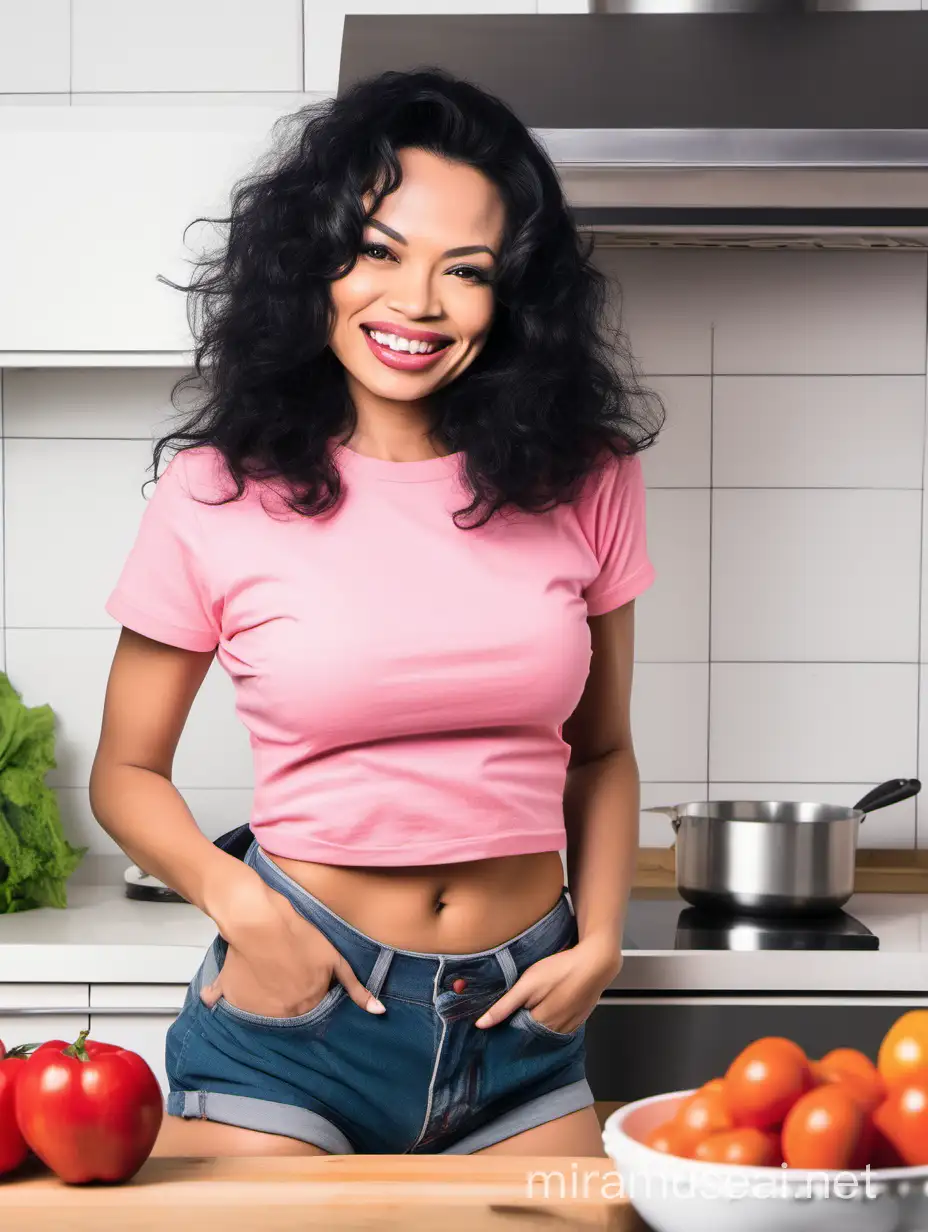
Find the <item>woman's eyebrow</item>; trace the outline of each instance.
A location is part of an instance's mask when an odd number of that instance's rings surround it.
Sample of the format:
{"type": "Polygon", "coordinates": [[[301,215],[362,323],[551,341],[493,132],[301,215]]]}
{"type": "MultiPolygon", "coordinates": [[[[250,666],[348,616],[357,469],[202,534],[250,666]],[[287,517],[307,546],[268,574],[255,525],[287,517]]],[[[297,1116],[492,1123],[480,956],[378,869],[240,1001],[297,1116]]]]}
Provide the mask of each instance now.
{"type": "MultiPolygon", "coordinates": [[[[496,253],[489,247],[485,245],[476,245],[453,248],[442,254],[444,257],[461,256],[479,252],[486,252],[496,260],[496,253]]],[[[407,245],[407,240],[399,233],[381,222],[369,218],[368,224],[384,233],[399,243],[407,245]]]]}

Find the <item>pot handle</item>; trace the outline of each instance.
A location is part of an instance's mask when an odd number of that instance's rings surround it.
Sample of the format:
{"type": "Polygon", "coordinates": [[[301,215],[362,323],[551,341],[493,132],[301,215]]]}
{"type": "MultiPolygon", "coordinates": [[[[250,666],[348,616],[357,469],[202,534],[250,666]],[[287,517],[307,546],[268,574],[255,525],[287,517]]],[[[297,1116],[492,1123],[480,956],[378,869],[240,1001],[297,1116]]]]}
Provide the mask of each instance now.
{"type": "Polygon", "coordinates": [[[666,815],[670,820],[675,831],[678,831],[680,824],[680,817],[676,808],[671,806],[654,806],[641,810],[646,812],[666,815]]]}
{"type": "Polygon", "coordinates": [[[866,814],[899,802],[917,795],[921,788],[921,782],[916,779],[898,779],[887,781],[875,787],[862,798],[854,807],[866,814]]]}

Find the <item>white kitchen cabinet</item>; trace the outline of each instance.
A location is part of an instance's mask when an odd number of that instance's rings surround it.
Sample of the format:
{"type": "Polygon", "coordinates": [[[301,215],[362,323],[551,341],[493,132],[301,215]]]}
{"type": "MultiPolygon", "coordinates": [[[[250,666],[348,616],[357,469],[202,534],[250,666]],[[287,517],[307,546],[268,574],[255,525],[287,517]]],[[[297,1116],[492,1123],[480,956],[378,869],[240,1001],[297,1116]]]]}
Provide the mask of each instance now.
{"type": "Polygon", "coordinates": [[[0,195],[0,266],[3,288],[0,298],[0,366],[46,363],[54,353],[99,357],[94,362],[119,363],[119,355],[150,356],[150,362],[180,362],[192,343],[186,317],[186,295],[158,281],[159,274],[180,285],[190,282],[196,257],[220,244],[222,231],[203,223],[188,227],[197,217],[226,217],[234,181],[253,170],[257,160],[271,145],[270,128],[286,107],[42,107],[12,106],[0,108],[0,164],[5,189],[0,195]]]}
{"type": "Polygon", "coordinates": [[[350,14],[383,16],[390,15],[486,15],[519,14],[533,15],[537,13],[537,0],[390,0],[386,3],[382,0],[304,0],[304,91],[335,95],[338,85],[342,38],[345,16],[350,14]]]}
{"type": "Polygon", "coordinates": [[[84,984],[19,983],[0,983],[0,1039],[8,1050],[17,1045],[58,1038],[73,1041],[81,1031],[88,1028],[89,985],[84,984]]]}
{"type": "Polygon", "coordinates": [[[186,986],[133,984],[95,985],[90,989],[90,1014],[91,1036],[99,1040],[120,1045],[141,1055],[154,1071],[165,1095],[168,1089],[164,1065],[165,1035],[181,1008],[186,994],[186,986]]]}
{"type": "Polygon", "coordinates": [[[69,39],[70,33],[69,0],[31,0],[27,5],[8,0],[0,5],[0,92],[5,94],[26,93],[49,93],[63,95],[65,105],[69,88],[69,39]]]}
{"type": "Polygon", "coordinates": [[[72,90],[76,93],[88,92],[201,91],[290,91],[298,89],[301,71],[301,0],[197,0],[160,0],[156,3],[127,3],[123,0],[72,0],[72,90]]]}

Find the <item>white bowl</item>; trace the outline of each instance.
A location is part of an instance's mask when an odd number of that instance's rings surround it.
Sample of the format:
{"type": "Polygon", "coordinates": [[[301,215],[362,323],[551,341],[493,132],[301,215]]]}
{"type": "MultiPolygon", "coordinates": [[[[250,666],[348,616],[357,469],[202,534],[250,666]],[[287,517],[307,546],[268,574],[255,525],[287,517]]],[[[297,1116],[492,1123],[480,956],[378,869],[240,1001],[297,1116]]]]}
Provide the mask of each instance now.
{"type": "Polygon", "coordinates": [[[653,1127],[669,1119],[692,1091],[679,1091],[635,1101],[613,1112],[606,1120],[602,1134],[604,1146],[622,1179],[622,1188],[636,1212],[657,1232],[924,1232],[928,1227],[928,1167],[837,1172],[721,1164],[670,1156],[647,1147],[643,1141],[653,1127]]]}

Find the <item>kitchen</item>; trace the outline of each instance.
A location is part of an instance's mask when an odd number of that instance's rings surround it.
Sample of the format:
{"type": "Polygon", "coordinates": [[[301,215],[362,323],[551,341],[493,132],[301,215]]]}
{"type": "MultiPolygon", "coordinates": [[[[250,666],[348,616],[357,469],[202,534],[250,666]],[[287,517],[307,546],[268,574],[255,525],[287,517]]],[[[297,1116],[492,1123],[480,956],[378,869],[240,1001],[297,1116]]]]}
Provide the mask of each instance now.
{"type": "MultiPolygon", "coordinates": [[[[529,54],[512,92],[530,123],[545,131],[582,217],[598,231],[597,262],[617,280],[623,323],[642,371],[667,403],[667,427],[645,459],[649,541],[659,581],[638,603],[634,727],[645,808],[706,800],[804,800],[851,806],[882,780],[921,777],[924,770],[924,493],[926,351],[925,152],[901,130],[918,128],[881,77],[869,92],[853,89],[856,50],[827,92],[746,92],[728,77],[726,91],[642,90],[641,76],[575,74],[551,91],[551,64],[529,54]],[[688,136],[686,168],[670,147],[659,167],[609,168],[572,146],[571,131],[599,128],[608,98],[646,162],[672,128],[709,132],[702,149],[688,136]],[[843,153],[851,169],[799,169],[806,129],[890,129],[902,145],[843,153]],[[718,134],[749,128],[787,130],[793,146],[751,137],[749,175],[718,134]]],[[[117,632],[101,610],[140,516],[152,435],[165,430],[170,386],[184,368],[188,339],[182,297],[158,279],[184,280],[183,230],[196,215],[217,211],[230,180],[252,160],[275,117],[373,67],[428,57],[430,27],[444,60],[480,56],[459,71],[500,73],[507,30],[531,47],[532,23],[575,18],[556,35],[578,40],[560,68],[587,64],[621,16],[572,4],[422,4],[420,12],[463,14],[453,37],[437,23],[369,16],[373,6],[348,5],[342,46],[336,5],[236,5],[228,45],[210,43],[211,3],[180,8],[145,6],[144,39],[117,5],[40,3],[0,20],[0,140],[5,192],[0,233],[4,547],[4,669],[28,705],[51,704],[57,719],[56,767],[49,775],[69,841],[89,850],[68,884],[68,908],[6,916],[0,928],[0,1040],[106,1032],[140,1051],[163,1082],[163,1038],[214,928],[191,906],[125,898],[125,859],[93,820],[86,795],[106,674],[117,632]]],[[[643,884],[629,911],[624,967],[587,1024],[588,1079],[602,1107],[696,1084],[759,1034],[788,1034],[818,1056],[836,1041],[872,1052],[891,1020],[926,1001],[925,828],[917,795],[873,814],[860,828],[860,884],[880,887],[845,904],[879,945],[865,950],[859,930],[841,949],[761,947],[749,930],[721,948],[681,937],[683,903],[643,884]]],[[[252,784],[247,733],[234,716],[230,683],[214,668],[194,706],[176,761],[176,782],[205,832],[215,838],[247,818],[252,784]]],[[[657,870],[641,880],[666,884],[674,829],[665,814],[643,812],[640,842],[657,870]]],[[[890,13],[878,27],[899,55],[921,47],[923,17],[890,13]]],[[[649,64],[649,76],[681,81],[670,40],[664,61],[613,37],[610,50],[649,64]]],[[[753,81],[764,82],[763,42],[754,41],[753,81]]],[[[636,38],[657,37],[636,17],[636,38]]],[[[914,95],[924,85],[900,68],[914,95]]]]}

